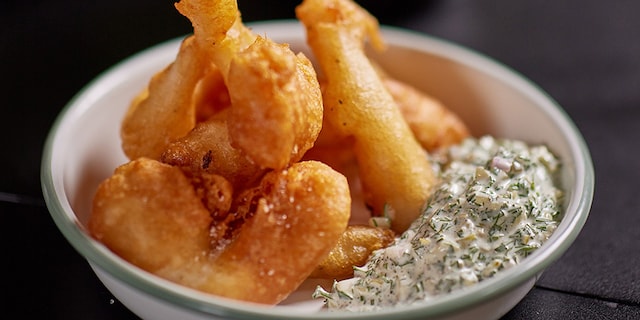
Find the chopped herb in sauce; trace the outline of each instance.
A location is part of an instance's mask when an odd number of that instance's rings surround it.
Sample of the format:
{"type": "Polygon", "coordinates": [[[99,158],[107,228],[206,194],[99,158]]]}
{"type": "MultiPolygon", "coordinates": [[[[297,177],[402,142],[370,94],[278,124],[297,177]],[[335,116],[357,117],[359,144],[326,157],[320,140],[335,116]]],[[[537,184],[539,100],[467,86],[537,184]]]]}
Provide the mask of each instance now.
{"type": "Polygon", "coordinates": [[[375,251],[364,266],[354,268],[354,278],[334,282],[331,292],[318,287],[313,297],[324,299],[329,310],[369,311],[391,306],[411,304],[472,285],[515,265],[542,245],[557,227],[561,214],[560,207],[562,192],[555,186],[555,176],[559,170],[560,162],[545,146],[530,146],[520,141],[494,139],[488,135],[477,139],[467,139],[460,144],[433,155],[440,178],[440,182],[420,217],[389,247],[375,251]]]}

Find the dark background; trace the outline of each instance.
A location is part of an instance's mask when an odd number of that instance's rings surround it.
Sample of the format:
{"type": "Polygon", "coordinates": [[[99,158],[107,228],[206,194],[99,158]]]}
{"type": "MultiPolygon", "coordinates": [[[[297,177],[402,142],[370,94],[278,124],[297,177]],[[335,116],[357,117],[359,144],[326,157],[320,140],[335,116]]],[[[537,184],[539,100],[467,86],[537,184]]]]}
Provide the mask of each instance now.
{"type": "MultiPolygon", "coordinates": [[[[596,172],[596,193],[590,217],[578,239],[563,257],[549,268],[524,300],[506,315],[504,319],[640,319],[640,150],[640,18],[640,1],[514,1],[506,0],[374,1],[361,1],[382,23],[416,30],[464,45],[500,61],[529,78],[550,94],[574,120],[591,150],[596,172]]],[[[4,0],[0,6],[0,149],[0,212],[2,220],[1,243],[4,264],[2,312],[26,318],[42,315],[54,319],[135,319],[100,283],[83,260],[56,229],[44,204],[40,187],[40,161],[44,140],[55,117],[76,92],[105,69],[130,55],[157,43],[189,33],[192,26],[173,7],[173,1],[144,0],[56,1],[4,0]]],[[[293,8],[299,1],[262,1],[238,0],[245,21],[294,18],[293,8]]]]}

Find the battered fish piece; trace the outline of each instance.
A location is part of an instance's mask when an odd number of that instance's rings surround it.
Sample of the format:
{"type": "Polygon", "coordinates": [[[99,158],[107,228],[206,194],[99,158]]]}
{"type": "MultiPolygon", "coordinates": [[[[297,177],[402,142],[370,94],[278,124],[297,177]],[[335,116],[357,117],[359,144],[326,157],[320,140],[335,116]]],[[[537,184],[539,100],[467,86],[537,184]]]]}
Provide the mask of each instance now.
{"type": "Polygon", "coordinates": [[[148,87],[139,94],[132,102],[123,120],[121,128],[122,148],[127,157],[132,160],[141,157],[158,159],[168,144],[185,135],[196,125],[196,112],[192,97],[193,89],[206,71],[208,65],[205,55],[197,49],[193,36],[190,36],[183,41],[174,62],[158,73],[150,81],[148,87]]]}
{"type": "Polygon", "coordinates": [[[211,282],[205,291],[214,291],[232,298],[264,303],[277,303],[283,300],[309,276],[319,262],[329,253],[345,230],[349,219],[350,205],[349,187],[345,178],[325,164],[315,161],[304,161],[293,164],[289,169],[271,172],[263,179],[260,187],[264,195],[258,200],[256,214],[244,224],[238,236],[224,251],[216,261],[217,275],[225,274],[224,280],[234,280],[223,284],[211,282]]]}
{"type": "MultiPolygon", "coordinates": [[[[119,256],[140,268],[177,282],[182,280],[177,276],[172,276],[175,270],[193,264],[198,264],[198,259],[205,259],[210,251],[210,243],[209,230],[212,219],[208,210],[204,207],[189,180],[179,168],[170,166],[148,158],[139,158],[117,168],[112,176],[100,184],[94,199],[90,218],[88,222],[88,228],[91,235],[119,256]]],[[[197,273],[188,277],[195,278],[197,273]]]]}
{"type": "Polygon", "coordinates": [[[426,152],[414,137],[392,97],[386,89],[375,68],[364,53],[364,43],[367,38],[378,48],[384,47],[378,31],[377,20],[354,2],[345,0],[306,0],[296,8],[296,15],[306,27],[307,41],[317,58],[327,80],[326,88],[323,93],[325,117],[332,127],[344,136],[352,136],[354,140],[354,150],[358,164],[366,201],[372,208],[375,215],[382,215],[385,205],[389,207],[392,229],[398,233],[404,232],[419,215],[423,205],[431,193],[435,178],[426,152]]]}
{"type": "Polygon", "coordinates": [[[395,233],[389,229],[374,227],[363,225],[350,225],[340,238],[337,245],[331,250],[327,257],[323,259],[310,276],[312,278],[319,278],[340,280],[348,278],[353,276],[353,270],[354,266],[361,266],[365,264],[372,252],[378,249],[384,248],[394,241],[395,233]]]}
{"type": "MultiPolygon", "coordinates": [[[[465,123],[453,112],[436,99],[421,91],[403,82],[389,76],[379,66],[374,65],[386,88],[392,96],[415,137],[424,149],[430,152],[458,143],[470,135],[469,131],[465,123]]],[[[353,137],[344,137],[325,119],[323,127],[314,146],[306,153],[303,159],[312,160],[318,160],[329,165],[346,176],[351,187],[352,203],[352,218],[354,211],[363,211],[363,206],[359,202],[362,198],[360,185],[360,179],[356,169],[357,165],[353,148],[353,137]]],[[[326,87],[326,79],[319,78],[321,88],[326,87]]]]}
{"type": "Polygon", "coordinates": [[[230,182],[236,191],[255,186],[263,176],[266,170],[259,167],[251,161],[239,150],[232,146],[227,127],[227,119],[226,114],[229,110],[224,110],[211,117],[206,121],[198,123],[193,130],[184,137],[170,143],[160,157],[162,162],[179,167],[195,176],[203,172],[221,175],[230,182]]]}
{"type": "Polygon", "coordinates": [[[382,80],[385,87],[392,96],[399,108],[414,135],[423,148],[428,151],[432,151],[459,143],[470,135],[470,133],[465,123],[454,113],[446,108],[441,102],[411,86],[405,83],[390,77],[383,77],[382,80]]]}
{"type": "Polygon", "coordinates": [[[229,114],[228,128],[233,143],[245,152],[255,163],[268,168],[280,169],[300,160],[306,151],[312,147],[321,129],[323,113],[322,97],[315,71],[310,61],[302,54],[294,55],[287,45],[281,44],[277,45],[264,38],[259,37],[253,45],[237,56],[232,63],[227,82],[230,87],[232,107],[229,114]]]}
{"type": "Polygon", "coordinates": [[[287,44],[278,44],[267,38],[255,35],[243,25],[235,0],[183,0],[176,4],[176,8],[192,22],[196,40],[200,48],[206,52],[210,60],[219,68],[228,89],[231,104],[227,123],[232,145],[240,150],[259,166],[265,168],[282,169],[295,162],[299,161],[307,150],[312,147],[322,126],[322,97],[314,69],[310,61],[302,53],[294,54],[287,44]]]}
{"type": "Polygon", "coordinates": [[[350,198],[346,178],[321,162],[309,161],[293,164],[289,169],[269,172],[261,182],[255,204],[245,209],[253,211],[251,217],[245,221],[236,238],[219,253],[212,250],[210,239],[211,217],[188,179],[179,168],[145,158],[139,158],[116,169],[114,175],[101,184],[94,199],[92,213],[88,225],[90,233],[115,253],[137,266],[164,278],[195,289],[225,297],[266,304],[275,304],[283,300],[306,279],[318,263],[334,246],[345,229],[349,218],[350,198]]]}

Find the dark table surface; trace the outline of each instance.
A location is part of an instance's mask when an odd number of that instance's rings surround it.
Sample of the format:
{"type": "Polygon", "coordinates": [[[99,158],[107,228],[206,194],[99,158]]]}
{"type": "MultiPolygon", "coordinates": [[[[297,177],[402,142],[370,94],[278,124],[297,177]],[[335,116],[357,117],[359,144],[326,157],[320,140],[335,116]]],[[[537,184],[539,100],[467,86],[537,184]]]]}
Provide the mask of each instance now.
{"type": "MultiPolygon", "coordinates": [[[[420,31],[467,46],[504,63],[529,78],[550,94],[570,115],[583,135],[591,151],[596,173],[596,192],[590,216],[581,234],[563,257],[551,266],[523,301],[503,318],[508,319],[640,319],[640,150],[640,10],[640,1],[630,0],[610,1],[481,1],[477,0],[397,1],[361,1],[382,23],[420,31]]],[[[26,318],[41,316],[58,319],[124,319],[136,318],[101,285],[86,263],[57,230],[44,204],[40,186],[39,170],[44,139],[55,117],[76,92],[105,69],[131,54],[162,41],[189,33],[192,27],[173,7],[173,1],[111,0],[81,1],[7,0],[0,5],[0,104],[2,111],[0,118],[0,209],[2,219],[3,285],[2,312],[26,318]]],[[[239,1],[245,21],[291,18],[297,1],[239,1]]]]}

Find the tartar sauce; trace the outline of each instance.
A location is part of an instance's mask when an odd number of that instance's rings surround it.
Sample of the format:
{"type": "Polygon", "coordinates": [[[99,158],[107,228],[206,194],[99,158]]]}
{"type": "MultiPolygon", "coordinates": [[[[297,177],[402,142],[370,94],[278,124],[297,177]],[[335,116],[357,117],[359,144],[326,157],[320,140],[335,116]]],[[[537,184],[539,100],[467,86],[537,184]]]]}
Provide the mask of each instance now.
{"type": "Polygon", "coordinates": [[[324,299],[328,310],[370,311],[390,306],[406,305],[427,300],[435,296],[472,285],[517,264],[550,237],[560,219],[562,191],[555,185],[555,178],[560,166],[559,160],[544,146],[530,146],[523,142],[512,140],[499,140],[489,136],[468,140],[432,156],[440,181],[420,217],[392,245],[374,252],[363,267],[354,267],[354,278],[335,282],[329,292],[319,286],[312,296],[324,299]]]}

